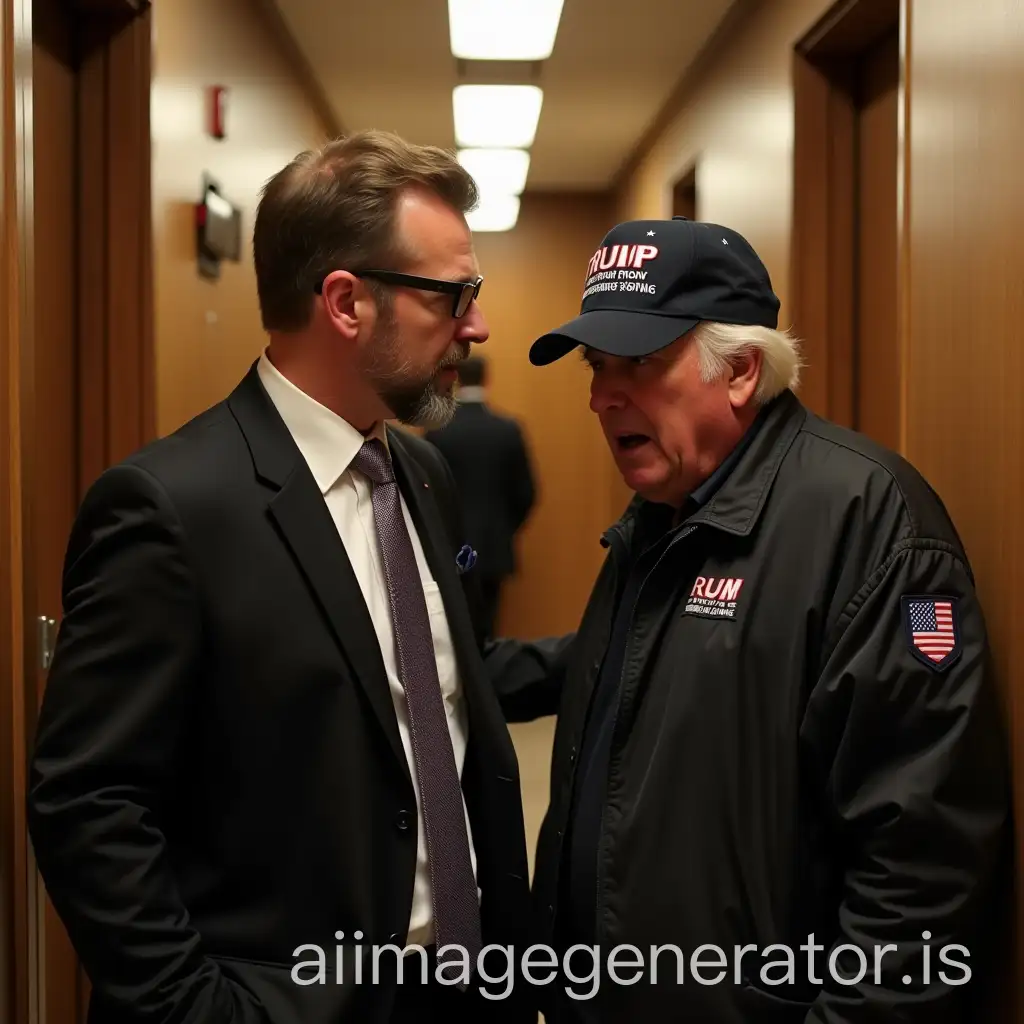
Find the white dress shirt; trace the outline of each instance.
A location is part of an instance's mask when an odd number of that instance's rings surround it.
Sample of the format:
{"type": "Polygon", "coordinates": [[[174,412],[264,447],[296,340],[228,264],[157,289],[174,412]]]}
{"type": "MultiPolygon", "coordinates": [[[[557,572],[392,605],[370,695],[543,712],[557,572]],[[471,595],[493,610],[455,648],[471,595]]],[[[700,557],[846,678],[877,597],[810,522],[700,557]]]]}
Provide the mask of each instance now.
{"type": "MultiPolygon", "coordinates": [[[[397,665],[389,591],[383,568],[373,513],[370,480],[349,467],[366,438],[351,424],[304,393],[281,374],[264,353],[257,366],[260,379],[291,434],[320,489],[350,561],[374,625],[416,796],[418,816],[417,865],[407,942],[427,945],[434,940],[429,868],[421,800],[413,755],[406,700],[397,665]]],[[[451,636],[439,587],[433,579],[405,499],[400,493],[401,505],[416,558],[429,616],[438,674],[459,776],[463,770],[467,732],[466,714],[451,636]]],[[[383,424],[379,424],[372,434],[388,444],[383,424]]],[[[475,874],[476,858],[470,832],[470,853],[475,874]]]]}

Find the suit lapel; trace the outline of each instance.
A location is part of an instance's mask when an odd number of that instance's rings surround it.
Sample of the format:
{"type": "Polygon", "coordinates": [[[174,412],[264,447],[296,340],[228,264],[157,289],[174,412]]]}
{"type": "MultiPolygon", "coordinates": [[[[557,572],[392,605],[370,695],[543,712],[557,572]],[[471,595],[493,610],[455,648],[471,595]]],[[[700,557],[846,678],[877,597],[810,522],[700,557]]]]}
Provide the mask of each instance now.
{"type": "Polygon", "coordinates": [[[408,767],[398,728],[391,694],[374,627],[350,562],[320,490],[258,378],[254,367],[229,399],[229,405],[248,443],[258,475],[276,491],[268,504],[268,512],[304,576],[350,664],[354,678],[363,689],[391,747],[407,775],[408,767]]]}
{"type": "Polygon", "coordinates": [[[364,690],[396,756],[407,765],[397,725],[394,706],[373,623],[347,554],[320,491],[309,471],[294,473],[270,504],[269,510],[325,613],[335,635],[349,659],[354,676],[364,690]]]}

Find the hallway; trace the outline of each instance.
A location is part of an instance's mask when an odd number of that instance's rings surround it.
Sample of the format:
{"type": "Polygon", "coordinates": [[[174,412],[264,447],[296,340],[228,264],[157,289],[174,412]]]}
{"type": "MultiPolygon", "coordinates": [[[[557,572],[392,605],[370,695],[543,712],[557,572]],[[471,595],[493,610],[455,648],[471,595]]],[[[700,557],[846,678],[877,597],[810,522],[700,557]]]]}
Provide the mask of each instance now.
{"type": "MultiPolygon", "coordinates": [[[[592,371],[575,355],[542,369],[528,362],[531,341],[581,312],[581,286],[600,239],[617,222],[678,216],[739,230],[763,260],[781,304],[779,323],[801,340],[803,368],[798,397],[809,410],[893,450],[916,467],[947,509],[969,557],[991,655],[1013,785],[1016,875],[1024,862],[1024,500],[1024,349],[1020,337],[1024,300],[1024,117],[1024,6],[1016,0],[728,0],[649,0],[631,5],[563,0],[546,53],[509,57],[517,26],[481,33],[485,53],[465,56],[444,16],[459,4],[319,4],[314,0],[0,0],[0,881],[0,1022],[6,1024],[84,1024],[91,985],[36,868],[25,816],[31,750],[65,602],[65,555],[77,508],[99,474],[148,442],[171,434],[228,394],[265,350],[251,232],[265,182],[298,153],[351,131],[388,125],[477,167],[485,203],[473,217],[493,409],[520,423],[536,470],[538,501],[516,540],[518,568],[506,585],[498,633],[526,639],[574,631],[608,554],[599,539],[633,498],[591,406],[592,371]],[[459,114],[474,97],[490,96],[470,138],[459,114]]],[[[530,872],[549,795],[553,717],[509,727],[518,757],[530,872]]],[[[1024,946],[998,934],[1005,958],[973,1024],[1020,1024],[1024,1017],[1024,946]]],[[[1007,885],[1003,905],[1018,935],[1024,935],[1024,889],[1007,885]]]]}

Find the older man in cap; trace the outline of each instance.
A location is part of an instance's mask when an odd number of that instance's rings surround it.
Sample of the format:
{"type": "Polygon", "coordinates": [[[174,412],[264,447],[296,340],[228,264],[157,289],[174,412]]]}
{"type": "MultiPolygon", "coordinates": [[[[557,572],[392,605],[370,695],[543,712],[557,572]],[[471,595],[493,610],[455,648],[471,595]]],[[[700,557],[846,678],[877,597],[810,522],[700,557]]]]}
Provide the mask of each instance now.
{"type": "Polygon", "coordinates": [[[721,226],[678,218],[619,224],[590,260],[580,317],[534,342],[530,361],[545,365],[579,347],[592,372],[591,400],[620,473],[637,497],[602,539],[609,552],[575,640],[554,743],[550,804],[539,844],[534,890],[542,940],[561,952],[562,977],[543,990],[548,1022],[697,1021],[719,1024],[876,1024],[957,1020],[964,983],[984,964],[972,959],[1008,817],[1005,761],[988,669],[985,626],[966,553],[939,499],[915,469],[893,452],[810,413],[794,394],[800,364],[795,340],[778,328],[779,303],[761,260],[741,234],[721,226]]]}

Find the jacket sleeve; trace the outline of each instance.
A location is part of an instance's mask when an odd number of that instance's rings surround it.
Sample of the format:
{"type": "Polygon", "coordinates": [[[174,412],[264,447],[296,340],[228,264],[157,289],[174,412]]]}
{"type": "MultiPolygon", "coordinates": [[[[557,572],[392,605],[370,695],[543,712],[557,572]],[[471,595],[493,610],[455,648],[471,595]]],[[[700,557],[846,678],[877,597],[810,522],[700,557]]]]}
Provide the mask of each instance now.
{"type": "Polygon", "coordinates": [[[507,722],[525,722],[557,714],[564,682],[572,654],[575,633],[529,641],[506,638],[488,641],[482,650],[487,673],[507,722]]]}
{"type": "Polygon", "coordinates": [[[262,1024],[265,1018],[255,1002],[204,956],[175,884],[159,811],[184,744],[190,692],[198,681],[201,638],[199,600],[176,517],[161,487],[143,470],[123,465],[107,471],[90,489],[73,527],[64,566],[63,617],[42,704],[30,769],[27,814],[36,860],[51,899],[90,978],[95,996],[121,1020],[151,1024],[262,1024]]]}
{"type": "Polygon", "coordinates": [[[802,732],[812,778],[822,779],[824,805],[832,815],[844,869],[838,918],[839,940],[819,954],[817,973],[824,984],[806,1019],[807,1024],[936,1024],[956,1020],[964,983],[985,964],[971,959],[995,895],[993,886],[1009,818],[1007,761],[989,666],[985,625],[969,570],[952,547],[939,542],[904,542],[865,584],[840,616],[823,670],[809,697],[802,732]]]}

